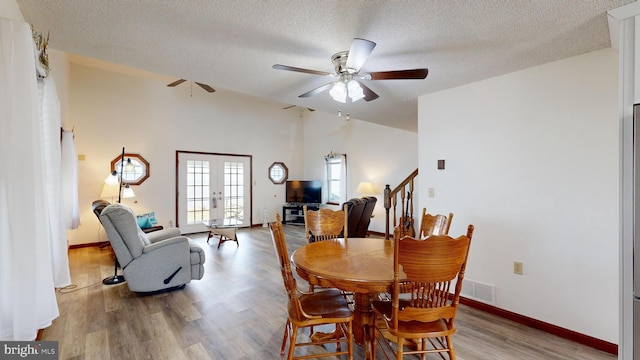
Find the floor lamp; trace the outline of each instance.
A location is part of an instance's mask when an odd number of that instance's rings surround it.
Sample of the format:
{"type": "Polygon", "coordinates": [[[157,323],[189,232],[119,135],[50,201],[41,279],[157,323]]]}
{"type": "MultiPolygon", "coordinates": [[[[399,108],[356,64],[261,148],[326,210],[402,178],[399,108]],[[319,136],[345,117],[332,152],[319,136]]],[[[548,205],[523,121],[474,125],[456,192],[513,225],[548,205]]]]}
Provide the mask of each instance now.
{"type": "MultiPolygon", "coordinates": [[[[123,275],[118,275],[117,271],[119,264],[116,256],[114,264],[114,275],[106,278],[101,281],[105,285],[111,285],[118,284],[122,283],[126,281],[123,275]]],[[[123,174],[125,161],[125,149],[123,146],[122,151],[122,155],[120,163],[120,167],[119,180],[117,187],[118,197],[118,203],[121,203],[122,195],[123,174]]],[[[133,197],[133,191],[129,188],[127,192],[131,195],[126,197],[133,197]]],[[[116,175],[115,169],[110,176],[116,175]]],[[[109,184],[105,182],[105,187],[109,186],[109,184]]],[[[130,162],[126,165],[129,167],[130,162]]],[[[126,186],[128,187],[128,183],[126,186]]]]}

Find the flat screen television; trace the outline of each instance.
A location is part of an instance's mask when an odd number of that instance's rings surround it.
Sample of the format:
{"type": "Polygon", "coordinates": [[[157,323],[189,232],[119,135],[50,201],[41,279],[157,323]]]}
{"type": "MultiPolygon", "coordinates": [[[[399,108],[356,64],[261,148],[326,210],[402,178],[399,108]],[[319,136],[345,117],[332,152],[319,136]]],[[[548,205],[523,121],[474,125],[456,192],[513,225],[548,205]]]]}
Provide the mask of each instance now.
{"type": "Polygon", "coordinates": [[[297,180],[299,181],[286,181],[286,203],[292,203],[309,204],[322,202],[322,183],[320,180],[304,181],[297,180]]]}

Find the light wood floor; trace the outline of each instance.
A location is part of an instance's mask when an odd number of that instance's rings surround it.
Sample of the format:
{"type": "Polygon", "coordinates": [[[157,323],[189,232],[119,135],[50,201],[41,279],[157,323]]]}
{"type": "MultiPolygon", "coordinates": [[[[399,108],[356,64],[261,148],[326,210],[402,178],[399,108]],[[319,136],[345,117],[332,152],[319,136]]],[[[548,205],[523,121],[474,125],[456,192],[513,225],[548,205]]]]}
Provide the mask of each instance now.
{"type": "MultiPolygon", "coordinates": [[[[42,333],[42,339],[59,341],[60,359],[234,359],[280,359],[279,352],[285,320],[285,300],[282,280],[268,229],[264,228],[241,229],[238,233],[240,246],[228,241],[217,250],[217,241],[208,245],[203,234],[191,235],[192,239],[203,247],[206,253],[205,274],[203,280],[190,282],[183,290],[149,296],[141,296],[129,291],[126,284],[106,286],[100,282],[104,278],[113,275],[113,261],[108,248],[89,247],[70,250],[70,263],[73,283],[78,286],[75,291],[57,293],[61,316],[42,333]]],[[[458,332],[453,336],[459,360],[540,359],[613,360],[617,357],[512,322],[477,310],[460,305],[457,320],[458,332]]],[[[292,225],[284,225],[290,252],[304,244],[303,227],[292,225]]],[[[363,349],[355,345],[355,359],[363,359],[363,349]]],[[[322,352],[321,348],[310,350],[322,352]]]]}

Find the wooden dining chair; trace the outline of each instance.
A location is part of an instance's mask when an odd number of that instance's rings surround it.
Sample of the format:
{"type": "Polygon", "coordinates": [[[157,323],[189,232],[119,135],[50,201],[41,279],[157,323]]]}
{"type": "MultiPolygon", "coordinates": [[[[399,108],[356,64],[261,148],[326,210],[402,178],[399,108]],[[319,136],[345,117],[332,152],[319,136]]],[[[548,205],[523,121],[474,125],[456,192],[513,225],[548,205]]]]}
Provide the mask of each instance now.
{"type": "Polygon", "coordinates": [[[452,337],[456,330],[454,323],[467,261],[472,234],[474,229],[473,225],[468,225],[467,234],[454,239],[447,235],[434,235],[429,237],[427,241],[406,237],[402,239],[395,239],[392,296],[392,301],[373,301],[372,306],[374,321],[368,331],[371,342],[371,357],[375,360],[378,344],[385,353],[395,353],[397,359],[402,359],[404,355],[419,354],[423,360],[428,353],[448,354],[449,360],[455,360],[455,355],[452,337]],[[396,346],[390,346],[395,342],[396,346]]]}
{"type": "MultiPolygon", "coordinates": [[[[308,243],[325,240],[340,238],[348,239],[348,205],[344,204],[342,210],[334,210],[325,208],[317,210],[308,210],[305,204],[303,210],[305,225],[305,235],[308,243]]],[[[342,292],[347,298],[349,303],[353,303],[353,294],[348,292],[342,292]]],[[[310,283],[309,291],[314,291],[314,285],[310,283]]]]}
{"type": "Polygon", "coordinates": [[[299,289],[292,271],[289,255],[281,222],[280,215],[276,213],[276,222],[269,224],[271,234],[287,295],[287,304],[288,316],[284,332],[280,355],[284,355],[287,340],[289,340],[288,359],[316,358],[321,357],[347,355],[349,360],[353,360],[353,350],[352,339],[353,329],[352,325],[353,319],[353,313],[343,295],[339,290],[333,289],[311,292],[305,292],[299,289]],[[329,337],[311,336],[310,341],[297,343],[298,329],[317,325],[334,324],[336,328],[333,336],[329,337]],[[326,344],[335,344],[335,352],[303,355],[299,357],[294,357],[294,348],[299,347],[326,344]],[[342,350],[340,345],[346,342],[348,350],[342,350]]]}
{"type": "Polygon", "coordinates": [[[303,210],[305,225],[305,234],[308,243],[316,241],[339,238],[348,238],[348,205],[345,204],[343,209],[339,210],[334,210],[325,208],[317,210],[309,210],[305,204],[303,210]]]}
{"type": "MultiPolygon", "coordinates": [[[[308,243],[332,239],[341,238],[348,239],[348,205],[344,204],[342,210],[334,210],[325,208],[317,210],[308,210],[307,205],[303,205],[303,211],[305,226],[305,235],[308,243]]],[[[342,295],[346,298],[349,304],[353,304],[353,293],[342,291],[342,295]]],[[[315,285],[309,283],[309,292],[315,291],[315,285]]],[[[313,333],[313,325],[309,329],[310,333],[313,333]]]]}
{"type": "Polygon", "coordinates": [[[419,238],[425,238],[432,235],[446,235],[448,234],[453,216],[453,213],[450,212],[448,216],[440,214],[436,215],[429,214],[426,212],[426,208],[423,208],[422,216],[421,220],[419,238]]]}

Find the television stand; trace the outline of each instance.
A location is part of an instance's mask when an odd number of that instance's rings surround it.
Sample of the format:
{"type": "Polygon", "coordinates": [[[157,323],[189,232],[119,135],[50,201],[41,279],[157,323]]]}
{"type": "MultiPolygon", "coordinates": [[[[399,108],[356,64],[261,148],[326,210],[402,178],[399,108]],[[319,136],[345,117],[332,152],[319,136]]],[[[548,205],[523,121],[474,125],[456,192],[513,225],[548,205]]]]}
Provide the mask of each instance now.
{"type": "Polygon", "coordinates": [[[282,223],[284,224],[288,223],[299,224],[304,224],[304,212],[303,208],[305,204],[309,210],[319,210],[320,204],[315,203],[311,204],[297,203],[289,203],[284,205],[283,204],[282,215],[282,223]]]}

